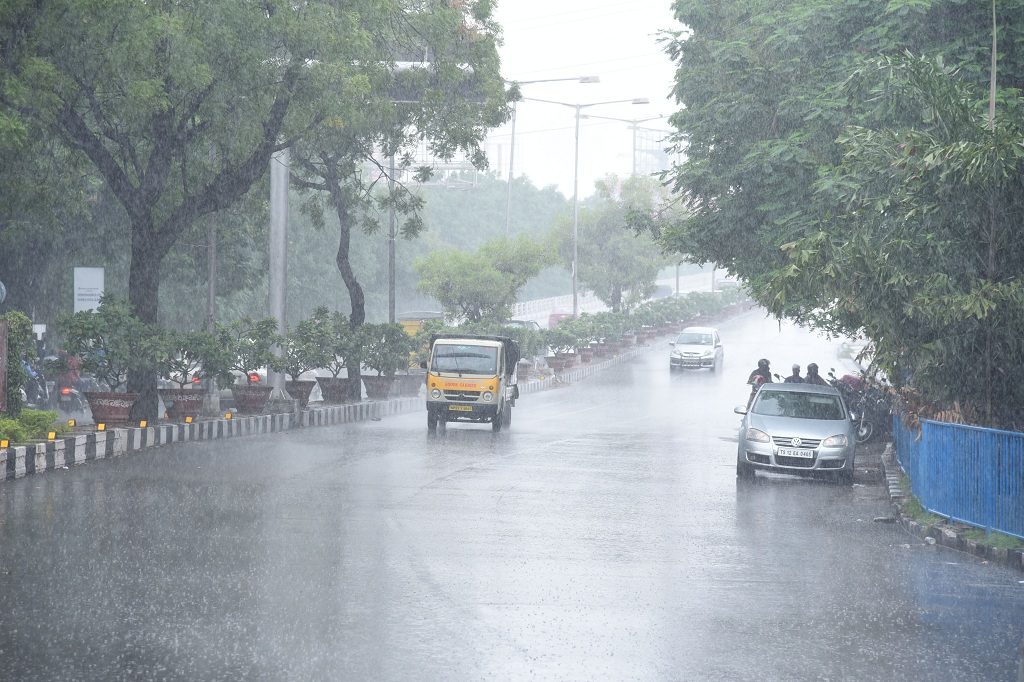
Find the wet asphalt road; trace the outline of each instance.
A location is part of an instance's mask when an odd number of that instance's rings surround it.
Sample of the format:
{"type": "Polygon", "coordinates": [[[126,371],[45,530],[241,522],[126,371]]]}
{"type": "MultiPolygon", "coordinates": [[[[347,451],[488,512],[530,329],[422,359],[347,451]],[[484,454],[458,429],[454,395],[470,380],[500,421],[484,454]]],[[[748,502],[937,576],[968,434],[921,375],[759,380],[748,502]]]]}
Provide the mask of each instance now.
{"type": "Polygon", "coordinates": [[[1015,679],[1018,643],[1024,636],[1024,576],[945,549],[925,546],[895,526],[871,522],[890,512],[883,488],[764,476],[739,488],[734,477],[736,416],[731,407],[746,400],[745,376],[762,353],[780,370],[794,362],[834,365],[833,347],[796,329],[751,314],[720,326],[727,349],[724,372],[668,374],[667,345],[579,384],[521,398],[511,431],[493,435],[488,427],[456,425],[437,438],[427,437],[424,414],[219,443],[168,447],[0,485],[0,680],[218,679],[739,679],[1015,679]]]}

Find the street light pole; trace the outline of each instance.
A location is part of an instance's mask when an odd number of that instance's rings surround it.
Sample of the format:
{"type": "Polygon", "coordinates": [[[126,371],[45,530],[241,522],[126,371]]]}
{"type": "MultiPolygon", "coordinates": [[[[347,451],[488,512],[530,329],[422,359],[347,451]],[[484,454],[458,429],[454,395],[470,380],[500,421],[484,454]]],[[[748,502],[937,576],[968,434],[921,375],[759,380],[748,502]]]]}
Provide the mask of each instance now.
{"type": "MultiPolygon", "coordinates": [[[[517,102],[513,101],[512,105],[511,128],[509,158],[509,170],[507,180],[507,189],[505,219],[505,235],[510,236],[510,225],[512,182],[514,177],[514,158],[517,106],[517,102]]],[[[579,76],[575,77],[519,81],[505,81],[508,83],[520,86],[529,84],[574,81],[585,84],[601,82],[598,76],[579,76]]]]}
{"type": "MultiPolygon", "coordinates": [[[[664,118],[662,115],[641,119],[629,119],[595,115],[585,115],[584,118],[597,119],[622,122],[628,124],[632,132],[632,175],[637,175],[637,132],[641,129],[655,131],[659,131],[660,129],[642,127],[640,124],[664,118]]],[[[670,131],[661,131],[667,133],[670,131]]]]}
{"type": "Polygon", "coordinates": [[[649,104],[649,100],[645,98],[638,98],[606,101],[580,104],[580,103],[573,104],[565,102],[524,97],[523,100],[554,104],[569,107],[575,110],[574,170],[573,193],[572,265],[571,266],[572,284],[573,318],[578,317],[579,313],[578,298],[578,181],[579,159],[579,136],[580,122],[582,109],[597,106],[610,104],[629,103],[636,105],[649,104]]]}
{"type": "Polygon", "coordinates": [[[573,318],[577,318],[579,310],[578,301],[578,275],[577,271],[578,261],[578,180],[579,158],[579,134],[582,105],[578,104],[575,107],[574,163],[573,198],[573,221],[572,244],[572,268],[571,273],[573,318]]]}

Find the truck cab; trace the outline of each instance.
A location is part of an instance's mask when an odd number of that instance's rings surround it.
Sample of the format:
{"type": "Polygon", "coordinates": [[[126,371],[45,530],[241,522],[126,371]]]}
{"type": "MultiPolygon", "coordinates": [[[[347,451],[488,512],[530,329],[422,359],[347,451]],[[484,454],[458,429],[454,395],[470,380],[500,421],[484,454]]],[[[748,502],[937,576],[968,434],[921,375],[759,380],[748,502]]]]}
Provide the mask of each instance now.
{"type": "Polygon", "coordinates": [[[427,397],[426,402],[428,431],[433,432],[451,422],[490,423],[495,433],[511,425],[511,412],[519,393],[517,383],[516,368],[520,355],[518,345],[512,338],[497,336],[437,334],[432,337],[429,360],[424,364],[428,372],[426,379],[427,397]]]}

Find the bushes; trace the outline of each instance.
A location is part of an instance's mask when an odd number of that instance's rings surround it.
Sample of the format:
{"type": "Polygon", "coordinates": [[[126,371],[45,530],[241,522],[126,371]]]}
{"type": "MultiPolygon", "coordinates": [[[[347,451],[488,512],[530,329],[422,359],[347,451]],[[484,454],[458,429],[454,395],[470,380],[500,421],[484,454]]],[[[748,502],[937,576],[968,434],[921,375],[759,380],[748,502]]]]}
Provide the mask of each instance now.
{"type": "Polygon", "coordinates": [[[55,431],[58,435],[69,431],[68,427],[62,423],[57,422],[58,414],[53,411],[34,410],[26,409],[21,411],[20,415],[17,419],[4,417],[0,417],[0,439],[8,440],[12,443],[21,443],[29,441],[46,439],[48,432],[55,431]]]}

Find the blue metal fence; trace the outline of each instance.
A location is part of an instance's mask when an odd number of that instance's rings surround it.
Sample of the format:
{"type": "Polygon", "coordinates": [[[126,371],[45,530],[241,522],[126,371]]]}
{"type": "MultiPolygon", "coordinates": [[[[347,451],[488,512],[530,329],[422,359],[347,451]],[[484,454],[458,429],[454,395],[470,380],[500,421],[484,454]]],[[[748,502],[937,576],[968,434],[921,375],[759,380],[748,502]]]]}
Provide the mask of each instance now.
{"type": "Polygon", "coordinates": [[[908,429],[894,416],[894,435],[899,463],[910,479],[913,494],[927,510],[954,520],[1024,538],[1024,433],[1013,432],[932,421],[924,421],[920,432],[908,429]]]}

